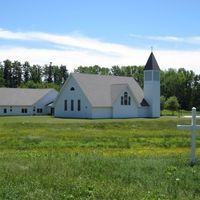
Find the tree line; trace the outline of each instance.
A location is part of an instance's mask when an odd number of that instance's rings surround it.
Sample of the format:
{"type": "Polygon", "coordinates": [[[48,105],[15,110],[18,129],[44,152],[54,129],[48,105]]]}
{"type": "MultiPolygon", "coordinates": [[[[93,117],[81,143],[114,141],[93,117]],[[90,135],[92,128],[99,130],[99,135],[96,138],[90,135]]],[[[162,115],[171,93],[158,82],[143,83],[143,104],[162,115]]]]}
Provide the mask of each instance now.
{"type": "MultiPolygon", "coordinates": [[[[43,66],[39,65],[30,65],[29,62],[20,63],[19,61],[15,61],[5,60],[0,65],[0,87],[10,87],[14,88],[18,87],[33,88],[47,88],[52,87],[59,90],[69,75],[68,68],[64,65],[57,66],[50,63],[43,66]]],[[[190,110],[193,105],[198,109],[200,109],[200,75],[196,74],[191,70],[186,70],[183,68],[178,69],[178,70],[170,68],[170,69],[161,72],[160,76],[161,82],[161,90],[162,102],[164,102],[171,97],[174,96],[176,97],[180,106],[180,109],[190,110]]],[[[104,75],[108,75],[123,76],[133,77],[140,85],[143,89],[143,76],[144,66],[113,66],[110,68],[95,65],[93,66],[80,66],[73,70],[75,71],[73,72],[104,75]]]]}
{"type": "Polygon", "coordinates": [[[58,90],[59,90],[60,86],[62,85],[69,75],[66,66],[62,65],[60,66],[54,65],[53,66],[51,62],[49,65],[40,66],[42,65],[30,65],[29,62],[22,63],[18,61],[13,62],[9,60],[4,60],[0,65],[0,87],[8,87],[15,88],[19,87],[32,88],[47,88],[52,87],[58,90]]]}

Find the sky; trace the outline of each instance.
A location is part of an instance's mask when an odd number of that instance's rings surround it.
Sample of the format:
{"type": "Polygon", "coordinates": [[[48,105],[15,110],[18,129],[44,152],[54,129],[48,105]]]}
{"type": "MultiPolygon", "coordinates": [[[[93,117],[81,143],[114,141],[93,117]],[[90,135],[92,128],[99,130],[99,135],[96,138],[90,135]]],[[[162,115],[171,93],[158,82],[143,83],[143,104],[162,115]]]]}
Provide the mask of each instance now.
{"type": "Polygon", "coordinates": [[[172,68],[178,69],[183,67],[196,73],[200,74],[200,27],[199,23],[200,15],[200,0],[102,0],[0,0],[1,13],[0,14],[0,63],[6,59],[17,60],[23,62],[28,61],[32,64],[39,64],[43,65],[51,62],[57,65],[65,64],[70,72],[79,66],[99,65],[103,67],[110,67],[114,65],[124,66],[129,65],[145,65],[152,48],[161,70],[172,68]]]}

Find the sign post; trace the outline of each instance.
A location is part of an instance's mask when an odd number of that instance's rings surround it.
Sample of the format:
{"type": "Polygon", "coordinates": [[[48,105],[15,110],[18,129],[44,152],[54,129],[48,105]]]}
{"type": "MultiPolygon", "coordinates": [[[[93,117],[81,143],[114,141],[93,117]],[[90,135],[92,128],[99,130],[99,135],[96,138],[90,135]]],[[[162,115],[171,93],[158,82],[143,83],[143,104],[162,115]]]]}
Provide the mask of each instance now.
{"type": "Polygon", "coordinates": [[[196,130],[200,130],[200,125],[196,125],[196,109],[194,106],[192,109],[192,118],[191,125],[177,125],[177,128],[183,130],[191,130],[192,136],[191,135],[192,140],[191,145],[191,166],[195,165],[196,163],[196,154],[195,156],[196,152],[196,130]]]}

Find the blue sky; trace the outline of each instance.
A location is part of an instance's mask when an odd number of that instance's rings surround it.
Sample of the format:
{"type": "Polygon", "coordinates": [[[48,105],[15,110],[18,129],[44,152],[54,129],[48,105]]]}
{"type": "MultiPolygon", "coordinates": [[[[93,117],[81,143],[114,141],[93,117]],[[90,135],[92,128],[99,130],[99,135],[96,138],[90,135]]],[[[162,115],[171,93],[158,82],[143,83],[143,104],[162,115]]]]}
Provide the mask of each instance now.
{"type": "Polygon", "coordinates": [[[200,14],[200,1],[194,0],[134,0],[68,0],[1,0],[0,33],[0,62],[8,58],[12,60],[29,61],[33,64],[35,63],[42,64],[52,62],[55,64],[66,64],[71,71],[76,67],[80,65],[91,65],[98,64],[102,66],[123,65],[144,65],[150,52],[150,47],[153,46],[156,57],[162,69],[183,67],[194,70],[195,72],[200,73],[200,28],[199,24],[200,14]]]}

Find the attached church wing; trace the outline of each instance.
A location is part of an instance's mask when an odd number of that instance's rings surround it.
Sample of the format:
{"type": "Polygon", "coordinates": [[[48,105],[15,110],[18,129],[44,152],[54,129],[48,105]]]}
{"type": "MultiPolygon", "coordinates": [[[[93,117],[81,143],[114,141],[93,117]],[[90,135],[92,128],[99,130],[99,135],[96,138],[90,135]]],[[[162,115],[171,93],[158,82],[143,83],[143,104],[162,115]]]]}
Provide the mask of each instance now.
{"type": "Polygon", "coordinates": [[[30,106],[34,104],[46,95],[54,89],[33,89],[15,88],[0,88],[0,106],[30,106]]]}

